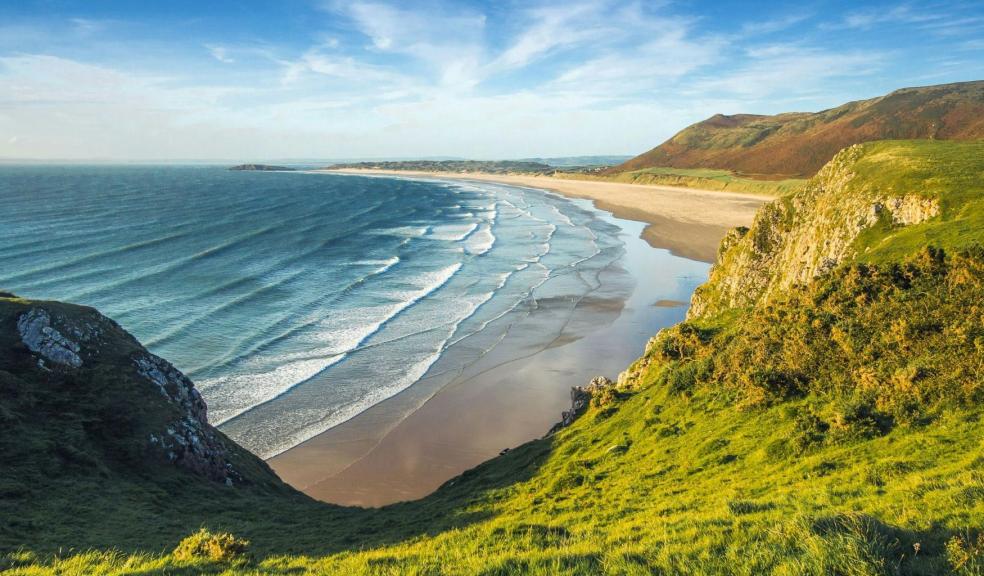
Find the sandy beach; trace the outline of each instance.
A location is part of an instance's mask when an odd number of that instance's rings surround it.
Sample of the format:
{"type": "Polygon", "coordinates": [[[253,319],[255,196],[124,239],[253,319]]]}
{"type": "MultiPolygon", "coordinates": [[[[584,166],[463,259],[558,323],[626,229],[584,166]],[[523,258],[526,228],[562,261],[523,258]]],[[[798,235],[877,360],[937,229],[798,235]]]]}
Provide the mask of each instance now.
{"type": "MultiPolygon", "coordinates": [[[[729,227],[750,223],[755,209],[765,200],[761,197],[670,188],[513,176],[469,178],[554,190],[613,214],[607,217],[622,228],[626,253],[598,291],[577,304],[577,315],[544,346],[541,331],[567,303],[542,302],[538,311],[516,326],[498,348],[450,382],[426,377],[398,395],[377,404],[361,414],[267,461],[285,481],[315,498],[344,505],[376,506],[423,497],[452,477],[514,446],[543,435],[569,405],[569,389],[601,374],[613,379],[642,352],[646,342],[659,328],[682,321],[692,290],[703,281],[720,239],[729,227]]],[[[400,172],[399,176],[452,178],[444,174],[400,172]]]]}
{"type": "Polygon", "coordinates": [[[346,169],[338,172],[418,177],[480,180],[545,189],[570,197],[591,199],[597,208],[610,212],[618,218],[648,223],[641,235],[651,246],[670,250],[675,255],[711,263],[715,260],[719,241],[731,227],[750,224],[758,207],[772,199],[766,196],[665,186],[577,180],[543,176],[468,173],[464,174],[441,172],[403,171],[366,169],[346,169]]]}

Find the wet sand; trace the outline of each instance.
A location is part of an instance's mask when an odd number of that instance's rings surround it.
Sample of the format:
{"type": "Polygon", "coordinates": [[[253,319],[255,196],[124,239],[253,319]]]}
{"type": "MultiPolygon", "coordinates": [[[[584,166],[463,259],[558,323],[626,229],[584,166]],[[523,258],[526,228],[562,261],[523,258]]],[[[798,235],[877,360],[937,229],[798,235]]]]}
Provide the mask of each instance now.
{"type": "MultiPolygon", "coordinates": [[[[679,257],[664,249],[654,249],[641,239],[644,223],[605,217],[622,228],[626,252],[616,268],[605,275],[603,287],[578,303],[574,314],[560,332],[544,339],[543,329],[552,315],[569,312],[570,302],[540,302],[536,311],[518,324],[496,348],[453,380],[426,377],[403,392],[376,405],[361,414],[267,461],[286,482],[318,499],[345,505],[376,506],[423,497],[451,478],[510,448],[545,434],[569,405],[569,387],[586,383],[597,374],[613,378],[641,354],[647,341],[659,328],[681,321],[687,308],[667,303],[686,303],[694,288],[706,278],[708,263],[679,257]]],[[[587,208],[591,204],[584,200],[574,200],[587,208]]]]}
{"type": "Polygon", "coordinates": [[[610,212],[618,218],[648,223],[641,235],[652,247],[668,249],[676,255],[711,263],[715,260],[719,241],[731,227],[750,224],[758,208],[773,198],[767,196],[666,186],[566,179],[548,176],[514,175],[510,174],[496,175],[476,173],[461,174],[441,172],[405,171],[366,169],[345,169],[336,172],[413,177],[442,178],[489,181],[545,189],[573,198],[591,199],[597,208],[610,212]]]}

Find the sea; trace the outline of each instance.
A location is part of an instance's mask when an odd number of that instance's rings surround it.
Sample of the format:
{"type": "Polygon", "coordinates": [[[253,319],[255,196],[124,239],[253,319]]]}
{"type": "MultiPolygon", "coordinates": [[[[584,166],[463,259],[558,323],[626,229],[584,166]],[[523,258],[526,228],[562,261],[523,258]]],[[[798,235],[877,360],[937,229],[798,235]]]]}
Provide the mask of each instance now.
{"type": "Polygon", "coordinates": [[[0,165],[0,288],[33,299],[56,299],[92,306],[116,320],[147,347],[192,378],[208,403],[210,422],[263,458],[273,457],[407,389],[422,378],[454,377],[509,339],[523,338],[547,346],[575,318],[580,301],[605,290],[603,278],[618,278],[625,249],[619,226],[600,212],[548,192],[484,182],[424,180],[306,172],[239,172],[216,166],[164,166],[0,165]],[[549,326],[523,333],[513,329],[546,303],[550,303],[549,326]]]}

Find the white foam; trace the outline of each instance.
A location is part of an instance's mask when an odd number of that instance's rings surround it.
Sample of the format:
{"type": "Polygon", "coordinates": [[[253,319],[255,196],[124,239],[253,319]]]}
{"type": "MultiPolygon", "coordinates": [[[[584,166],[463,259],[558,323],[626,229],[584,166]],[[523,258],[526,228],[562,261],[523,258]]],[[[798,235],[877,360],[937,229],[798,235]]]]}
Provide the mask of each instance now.
{"type": "Polygon", "coordinates": [[[455,263],[439,270],[425,273],[416,279],[417,289],[394,292],[388,295],[398,301],[385,305],[332,310],[318,325],[322,330],[314,330],[304,353],[283,355],[271,359],[260,356],[253,357],[243,365],[244,372],[226,376],[202,380],[199,384],[213,404],[213,422],[218,425],[256,406],[274,399],[341,360],[384,326],[388,321],[441,287],[461,269],[461,263],[455,263]],[[264,371],[261,367],[271,363],[277,367],[264,371]]]}
{"type": "Polygon", "coordinates": [[[415,238],[425,236],[429,230],[429,226],[404,226],[386,229],[381,229],[369,233],[376,235],[387,235],[404,237],[409,238],[415,238]]]}
{"type": "Polygon", "coordinates": [[[455,224],[434,226],[427,238],[438,240],[450,241],[457,242],[465,239],[478,228],[479,223],[476,222],[468,224],[455,224]]]}
{"type": "Polygon", "coordinates": [[[352,418],[374,405],[403,391],[420,379],[441,356],[441,350],[439,349],[421,360],[406,368],[402,377],[387,383],[369,388],[365,396],[333,413],[330,418],[325,419],[323,411],[318,409],[312,410],[311,417],[320,419],[317,423],[308,425],[283,438],[284,442],[278,446],[265,451],[261,451],[258,455],[264,459],[268,459],[320,434],[332,427],[352,418]]]}
{"type": "Polygon", "coordinates": [[[497,237],[492,233],[491,226],[487,223],[482,223],[478,230],[472,233],[466,241],[466,249],[468,253],[477,256],[487,253],[494,245],[497,237]]]}

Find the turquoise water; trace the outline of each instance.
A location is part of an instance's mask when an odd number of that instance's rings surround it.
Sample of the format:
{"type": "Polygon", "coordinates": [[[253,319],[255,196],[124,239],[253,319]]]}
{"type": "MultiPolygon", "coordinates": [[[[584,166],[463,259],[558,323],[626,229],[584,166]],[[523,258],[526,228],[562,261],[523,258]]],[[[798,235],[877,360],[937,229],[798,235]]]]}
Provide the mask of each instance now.
{"type": "Polygon", "coordinates": [[[549,300],[561,325],[580,299],[598,289],[602,272],[610,273],[624,252],[618,227],[591,210],[546,193],[488,183],[459,183],[303,173],[231,172],[218,167],[1,166],[0,177],[0,287],[30,298],[64,300],[90,305],[112,317],[157,354],[171,361],[195,381],[208,403],[210,421],[264,458],[275,455],[402,391],[433,369],[477,362],[506,338],[518,318],[549,300]]]}

